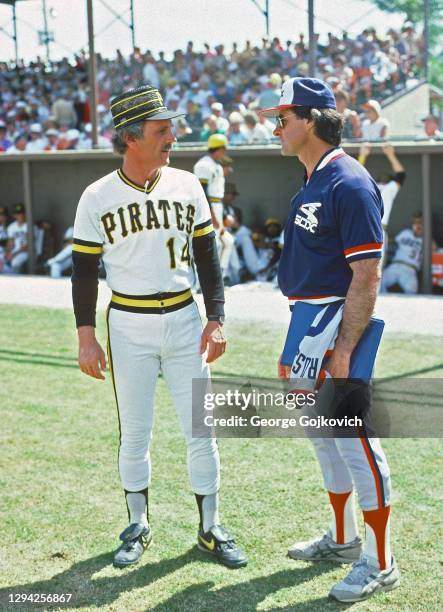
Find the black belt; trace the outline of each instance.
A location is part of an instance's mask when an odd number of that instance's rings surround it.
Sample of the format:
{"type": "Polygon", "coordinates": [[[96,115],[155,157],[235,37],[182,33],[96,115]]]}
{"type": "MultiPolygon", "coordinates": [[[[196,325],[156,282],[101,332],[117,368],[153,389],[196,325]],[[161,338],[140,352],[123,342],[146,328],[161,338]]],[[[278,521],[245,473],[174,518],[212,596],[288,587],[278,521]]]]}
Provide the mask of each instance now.
{"type": "Polygon", "coordinates": [[[124,311],[137,313],[156,314],[163,314],[179,310],[194,302],[192,291],[188,289],[184,291],[160,293],[145,295],[126,295],[113,291],[110,306],[112,308],[124,311]]]}

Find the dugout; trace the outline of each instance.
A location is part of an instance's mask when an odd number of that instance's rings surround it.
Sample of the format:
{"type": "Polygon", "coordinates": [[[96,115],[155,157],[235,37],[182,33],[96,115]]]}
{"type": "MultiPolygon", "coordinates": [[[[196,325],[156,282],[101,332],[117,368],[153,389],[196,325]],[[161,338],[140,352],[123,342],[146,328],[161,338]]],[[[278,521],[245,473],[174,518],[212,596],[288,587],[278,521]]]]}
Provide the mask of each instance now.
{"type": "MultiPolygon", "coordinates": [[[[41,152],[32,154],[0,155],[0,183],[2,187],[1,204],[9,207],[20,201],[25,203],[29,220],[49,220],[54,224],[57,234],[61,236],[64,230],[73,223],[77,202],[83,190],[87,185],[120,165],[120,159],[109,151],[94,150],[82,151],[41,152]]],[[[409,225],[412,212],[423,208],[425,236],[423,276],[423,287],[426,292],[431,292],[431,235],[443,248],[443,198],[440,190],[443,173],[443,143],[434,142],[430,143],[401,142],[395,144],[397,155],[405,167],[407,174],[406,183],[398,195],[392,212],[388,230],[390,237],[409,225]]],[[[282,158],[278,144],[266,146],[230,148],[229,154],[234,160],[234,171],[229,180],[235,181],[239,194],[235,204],[243,209],[245,222],[250,225],[260,224],[269,216],[285,219],[290,199],[297,190],[303,178],[303,166],[294,158],[282,158]]],[[[172,165],[190,171],[197,159],[204,154],[205,148],[188,147],[175,150],[170,157],[172,165]]],[[[378,145],[374,145],[367,167],[374,177],[383,172],[389,171],[389,164],[378,145]]],[[[359,144],[350,144],[343,147],[349,154],[357,156],[359,144]]]]}

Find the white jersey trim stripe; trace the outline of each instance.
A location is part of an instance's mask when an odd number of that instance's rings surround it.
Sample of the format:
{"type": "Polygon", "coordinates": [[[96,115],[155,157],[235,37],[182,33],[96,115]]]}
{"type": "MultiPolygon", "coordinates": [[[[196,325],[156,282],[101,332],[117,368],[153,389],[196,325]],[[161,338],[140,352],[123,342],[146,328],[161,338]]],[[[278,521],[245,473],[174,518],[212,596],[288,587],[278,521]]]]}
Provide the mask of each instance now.
{"type": "Polygon", "coordinates": [[[340,147],[339,148],[332,151],[324,158],[320,164],[316,169],[316,171],[321,170],[329,163],[334,159],[339,156],[345,155],[345,154],[344,150],[340,147]]]}
{"type": "Polygon", "coordinates": [[[347,258],[350,258],[358,255],[370,253],[380,253],[382,252],[382,248],[376,248],[378,249],[374,249],[359,251],[357,251],[344,256],[347,258]]]}

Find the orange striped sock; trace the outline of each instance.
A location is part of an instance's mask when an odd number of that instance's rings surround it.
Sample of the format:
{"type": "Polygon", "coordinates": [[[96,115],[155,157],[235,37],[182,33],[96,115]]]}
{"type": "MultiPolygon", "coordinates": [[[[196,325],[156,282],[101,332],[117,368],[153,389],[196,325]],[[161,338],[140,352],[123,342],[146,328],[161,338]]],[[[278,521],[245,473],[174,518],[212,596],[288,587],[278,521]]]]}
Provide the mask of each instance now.
{"type": "Polygon", "coordinates": [[[353,541],[358,535],[358,530],[355,512],[354,499],[353,491],[342,493],[336,493],[328,491],[329,496],[333,512],[333,518],[331,526],[332,537],[337,544],[343,544],[353,541]]]}
{"type": "Polygon", "coordinates": [[[363,553],[372,561],[377,564],[381,570],[388,569],[391,565],[390,528],[390,506],[368,511],[363,511],[365,525],[366,539],[363,553]]]}

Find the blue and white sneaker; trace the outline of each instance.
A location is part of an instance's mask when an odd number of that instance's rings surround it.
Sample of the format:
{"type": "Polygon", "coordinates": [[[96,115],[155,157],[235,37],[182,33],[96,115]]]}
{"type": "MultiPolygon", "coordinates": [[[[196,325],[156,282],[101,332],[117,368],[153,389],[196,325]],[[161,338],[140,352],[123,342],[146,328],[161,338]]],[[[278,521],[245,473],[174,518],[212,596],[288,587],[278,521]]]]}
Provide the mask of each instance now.
{"type": "Polygon", "coordinates": [[[368,559],[363,554],[361,559],[352,565],[352,569],[345,579],[333,587],[329,593],[329,597],[337,601],[345,603],[359,602],[364,600],[379,592],[388,592],[400,586],[400,573],[394,559],[390,568],[382,570],[370,564],[368,559]]]}
{"type": "Polygon", "coordinates": [[[325,561],[347,564],[356,562],[360,557],[362,549],[362,543],[360,537],[357,536],[353,541],[345,544],[337,544],[332,538],[329,529],[324,535],[309,541],[301,542],[292,545],[288,550],[288,556],[293,559],[306,561],[310,562],[325,561]]]}

